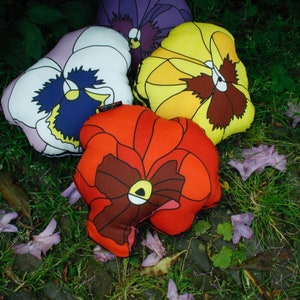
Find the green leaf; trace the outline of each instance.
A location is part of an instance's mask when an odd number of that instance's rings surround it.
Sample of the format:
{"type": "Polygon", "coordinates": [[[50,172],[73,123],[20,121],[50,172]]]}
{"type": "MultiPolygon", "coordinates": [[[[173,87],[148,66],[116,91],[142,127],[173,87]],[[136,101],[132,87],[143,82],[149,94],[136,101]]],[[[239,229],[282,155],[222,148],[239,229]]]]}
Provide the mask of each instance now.
{"type": "Polygon", "coordinates": [[[250,0],[249,0],[247,1],[246,2],[246,16],[245,16],[246,18],[255,16],[256,15],[258,10],[257,6],[252,4],[250,0]]]}
{"type": "Polygon", "coordinates": [[[229,267],[231,263],[231,259],[233,254],[233,250],[225,246],[224,245],[219,253],[215,254],[211,257],[214,267],[219,267],[225,269],[229,267]]]}
{"type": "Polygon", "coordinates": [[[49,24],[54,23],[64,18],[64,16],[59,9],[47,5],[41,4],[36,4],[38,5],[31,6],[28,11],[28,15],[30,19],[33,23],[44,25],[45,24],[49,24]]]}
{"type": "Polygon", "coordinates": [[[233,233],[233,228],[232,224],[228,222],[224,222],[223,224],[218,224],[217,229],[217,233],[223,236],[223,239],[226,241],[231,241],[233,233]]]}
{"type": "Polygon", "coordinates": [[[195,6],[196,6],[202,9],[203,10],[207,9],[210,3],[209,4],[209,0],[194,0],[193,2],[195,6]]]}
{"type": "Polygon", "coordinates": [[[236,29],[241,23],[242,22],[241,17],[236,14],[235,14],[228,9],[226,9],[223,18],[224,26],[227,28],[232,31],[235,31],[236,29]]]}
{"type": "Polygon", "coordinates": [[[195,236],[199,236],[206,233],[211,227],[210,223],[206,220],[201,220],[197,222],[193,225],[193,230],[195,234],[195,236]]]}
{"type": "Polygon", "coordinates": [[[7,42],[2,48],[1,59],[17,74],[14,75],[17,75],[22,72],[26,69],[33,63],[32,59],[28,55],[24,54],[24,51],[22,47],[18,47],[15,45],[20,45],[20,37],[11,37],[7,42]]]}
{"type": "Polygon", "coordinates": [[[279,64],[276,64],[271,67],[272,85],[272,90],[276,92],[283,92],[286,88],[286,90],[293,91],[295,88],[295,83],[293,79],[286,73],[286,71],[283,66],[279,64]]]}
{"type": "Polygon", "coordinates": [[[67,19],[71,28],[76,29],[89,25],[93,21],[94,15],[94,13],[89,5],[83,2],[79,1],[70,1],[68,2],[63,4],[63,8],[67,19]]]}
{"type": "Polygon", "coordinates": [[[34,24],[27,19],[23,18],[19,24],[19,29],[23,37],[23,46],[26,54],[30,57],[36,59],[34,60],[41,59],[44,42],[43,36],[41,31],[39,27],[34,24]]]}

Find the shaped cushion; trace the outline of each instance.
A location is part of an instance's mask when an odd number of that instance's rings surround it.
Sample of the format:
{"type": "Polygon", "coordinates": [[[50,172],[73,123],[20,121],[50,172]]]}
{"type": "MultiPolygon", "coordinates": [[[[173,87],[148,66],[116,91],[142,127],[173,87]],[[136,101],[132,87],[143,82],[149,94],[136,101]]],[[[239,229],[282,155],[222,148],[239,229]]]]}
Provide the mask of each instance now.
{"type": "Polygon", "coordinates": [[[184,22],[192,20],[191,12],[185,1],[181,0],[102,0],[99,5],[96,22],[97,25],[106,26],[119,31],[127,38],[130,43],[132,58],[131,74],[135,77],[138,64],[154,50],[158,47],[162,39],[168,35],[170,29],[184,22]]]}
{"type": "Polygon", "coordinates": [[[108,28],[95,26],[76,31],[65,35],[58,43],[54,49],[12,82],[3,93],[2,104],[6,119],[13,124],[21,127],[25,133],[31,145],[38,151],[48,155],[60,155],[66,153],[80,153],[79,132],[82,125],[88,118],[96,112],[99,106],[117,101],[128,104],[132,104],[132,94],[126,74],[130,65],[131,59],[127,40],[118,32],[108,28]]]}
{"type": "Polygon", "coordinates": [[[156,229],[167,234],[173,235],[181,233],[190,228],[196,214],[202,209],[215,206],[220,197],[220,188],[218,176],[218,155],[214,146],[199,126],[190,120],[182,118],[167,120],[159,117],[150,110],[141,106],[132,106],[124,105],[117,108],[100,113],[91,117],[84,125],[80,133],[80,140],[85,150],[78,164],[74,178],[74,182],[83,199],[88,203],[90,210],[87,225],[88,235],[96,242],[119,257],[124,257],[128,256],[135,241],[136,225],[148,218],[156,229]]]}
{"type": "Polygon", "coordinates": [[[171,31],[168,37],[163,40],[161,46],[142,62],[139,71],[134,87],[134,94],[144,105],[148,106],[160,116],[170,119],[179,116],[191,119],[203,128],[210,139],[216,144],[233,134],[244,131],[249,127],[254,118],[254,108],[248,90],[248,81],[245,67],[238,57],[236,51],[233,37],[227,30],[213,24],[188,22],[178,26],[171,31]]]}

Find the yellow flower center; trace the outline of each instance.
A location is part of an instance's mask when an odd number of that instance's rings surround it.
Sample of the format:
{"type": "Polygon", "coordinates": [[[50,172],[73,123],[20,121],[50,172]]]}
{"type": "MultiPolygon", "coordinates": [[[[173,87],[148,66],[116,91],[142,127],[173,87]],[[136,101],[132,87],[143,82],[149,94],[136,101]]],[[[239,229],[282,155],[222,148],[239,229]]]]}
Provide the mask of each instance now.
{"type": "Polygon", "coordinates": [[[145,203],[146,201],[150,199],[152,191],[152,185],[149,181],[145,180],[141,180],[132,185],[132,186],[129,191],[128,196],[130,202],[136,205],[141,205],[145,203]]]}

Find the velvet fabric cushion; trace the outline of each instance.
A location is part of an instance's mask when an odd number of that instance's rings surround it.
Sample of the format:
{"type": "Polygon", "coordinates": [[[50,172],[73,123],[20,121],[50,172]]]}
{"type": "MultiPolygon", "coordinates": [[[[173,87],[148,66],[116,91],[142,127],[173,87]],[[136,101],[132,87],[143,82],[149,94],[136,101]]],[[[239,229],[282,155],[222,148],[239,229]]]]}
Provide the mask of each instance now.
{"type": "Polygon", "coordinates": [[[189,119],[179,118],[168,120],[159,117],[149,109],[141,106],[124,105],[92,116],[84,124],[80,133],[80,140],[84,148],[84,152],[78,164],[74,177],[74,182],[79,192],[90,208],[87,224],[87,230],[90,237],[96,242],[119,257],[128,257],[135,242],[137,225],[146,219],[150,221],[155,229],[166,234],[173,235],[179,234],[190,228],[197,213],[202,209],[209,208],[215,206],[219,200],[221,192],[218,175],[218,154],[213,144],[198,125],[189,119]]]}
{"type": "Polygon", "coordinates": [[[134,86],[134,94],[144,105],[149,107],[160,116],[169,119],[176,117],[183,117],[191,119],[203,128],[210,139],[216,144],[233,134],[245,131],[251,124],[254,118],[255,109],[251,101],[248,89],[248,80],[245,67],[237,55],[233,36],[225,29],[219,26],[207,23],[187,22],[172,29],[168,37],[163,40],[160,47],[142,62],[134,86]]]}
{"type": "Polygon", "coordinates": [[[191,21],[192,17],[189,7],[184,0],[101,0],[99,6],[96,21],[96,25],[106,26],[114,29],[122,33],[128,40],[130,44],[132,58],[131,75],[135,78],[138,64],[154,50],[158,47],[163,38],[167,36],[170,30],[176,26],[184,22],[191,21]]]}
{"type": "Polygon", "coordinates": [[[38,151],[49,156],[62,155],[68,153],[80,153],[79,132],[82,125],[87,118],[97,112],[99,106],[117,101],[121,101],[126,104],[131,104],[133,99],[131,89],[128,82],[127,74],[131,61],[128,42],[118,31],[104,27],[91,26],[66,34],[50,52],[9,84],[3,93],[2,104],[6,119],[11,123],[22,128],[32,146],[38,151]]]}

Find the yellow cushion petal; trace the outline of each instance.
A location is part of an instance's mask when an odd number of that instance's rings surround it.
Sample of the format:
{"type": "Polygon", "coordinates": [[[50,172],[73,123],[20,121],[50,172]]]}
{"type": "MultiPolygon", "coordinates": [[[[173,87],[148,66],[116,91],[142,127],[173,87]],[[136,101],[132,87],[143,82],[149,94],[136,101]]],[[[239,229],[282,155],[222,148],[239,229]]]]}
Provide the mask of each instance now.
{"type": "Polygon", "coordinates": [[[254,118],[255,112],[248,90],[248,80],[245,66],[240,60],[237,54],[233,36],[224,28],[211,24],[205,23],[187,22],[176,27],[170,31],[169,36],[162,41],[161,46],[142,62],[134,86],[134,94],[136,98],[148,106],[160,116],[165,118],[184,117],[191,119],[204,129],[208,137],[216,144],[233,134],[245,131],[251,124],[254,118]]]}

